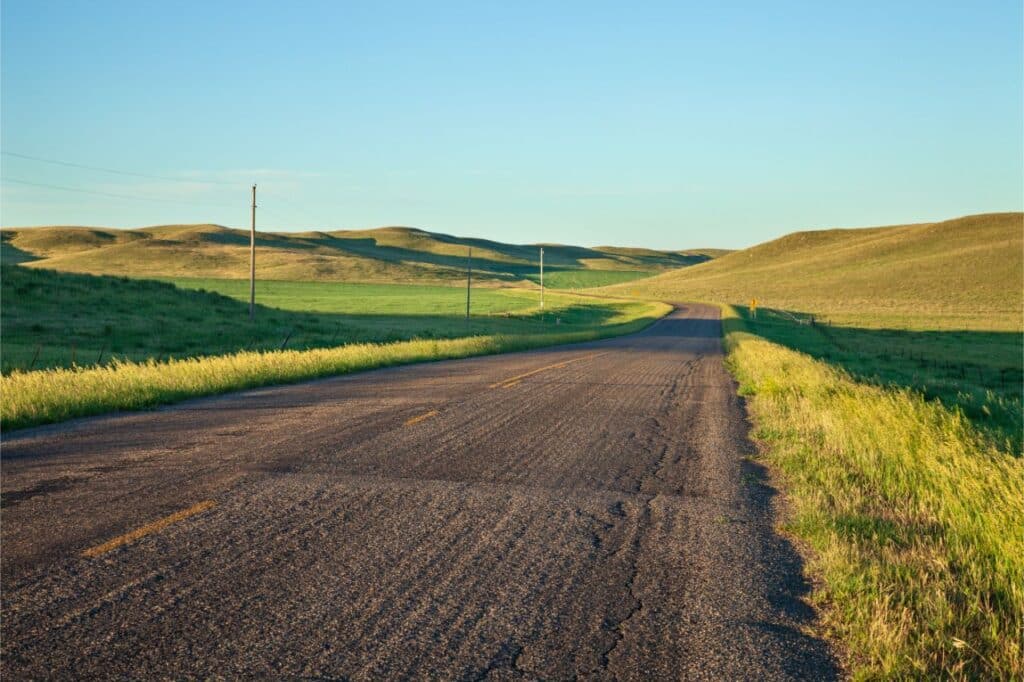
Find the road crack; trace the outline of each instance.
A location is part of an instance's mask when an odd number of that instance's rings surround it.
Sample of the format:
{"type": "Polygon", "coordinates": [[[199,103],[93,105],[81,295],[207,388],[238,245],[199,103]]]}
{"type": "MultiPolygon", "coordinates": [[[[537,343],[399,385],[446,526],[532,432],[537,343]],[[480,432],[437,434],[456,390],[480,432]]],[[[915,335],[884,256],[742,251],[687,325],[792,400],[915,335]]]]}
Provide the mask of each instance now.
{"type": "MultiPolygon", "coordinates": [[[[600,665],[587,673],[592,674],[603,671],[609,674],[612,656],[625,639],[625,630],[631,620],[637,617],[645,608],[643,599],[637,588],[637,580],[640,570],[640,558],[644,539],[651,522],[651,502],[654,497],[644,497],[643,506],[638,515],[633,535],[630,541],[619,553],[627,562],[626,578],[624,582],[625,589],[632,604],[626,613],[617,619],[606,618],[602,624],[602,628],[610,632],[615,638],[611,646],[601,653],[600,665]]],[[[612,674],[612,679],[617,679],[616,675],[612,674]]]]}
{"type": "Polygon", "coordinates": [[[472,679],[476,682],[483,682],[489,678],[491,674],[501,671],[505,671],[532,679],[538,679],[535,674],[521,667],[519,661],[524,652],[524,648],[513,640],[508,640],[502,643],[485,667],[478,672],[472,679]]]}

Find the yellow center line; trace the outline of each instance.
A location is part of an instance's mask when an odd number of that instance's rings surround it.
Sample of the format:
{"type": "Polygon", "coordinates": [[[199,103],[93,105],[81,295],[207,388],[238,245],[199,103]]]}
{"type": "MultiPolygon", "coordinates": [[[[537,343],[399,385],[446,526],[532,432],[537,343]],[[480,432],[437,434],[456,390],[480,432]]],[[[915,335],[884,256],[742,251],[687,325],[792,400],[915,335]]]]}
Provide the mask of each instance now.
{"type": "Polygon", "coordinates": [[[433,410],[409,419],[403,423],[405,426],[409,426],[413,425],[430,418],[439,414],[438,410],[433,410]]]}
{"type": "Polygon", "coordinates": [[[150,534],[159,531],[176,522],[200,513],[214,507],[216,503],[211,500],[205,500],[190,507],[143,526],[123,535],[114,538],[107,542],[82,551],[81,556],[92,558],[98,556],[150,534]]]}
{"type": "Polygon", "coordinates": [[[507,388],[515,386],[523,379],[536,374],[547,371],[560,368],[575,362],[595,358],[610,353],[610,351],[600,353],[596,353],[564,361],[543,367],[518,375],[505,379],[490,385],[489,388],[507,388]]]}

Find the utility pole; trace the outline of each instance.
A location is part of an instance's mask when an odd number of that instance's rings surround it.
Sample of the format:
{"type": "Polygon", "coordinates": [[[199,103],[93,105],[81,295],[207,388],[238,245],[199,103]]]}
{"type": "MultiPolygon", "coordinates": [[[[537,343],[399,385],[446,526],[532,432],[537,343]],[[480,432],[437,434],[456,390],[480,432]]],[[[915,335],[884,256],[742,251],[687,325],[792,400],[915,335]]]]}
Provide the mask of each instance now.
{"type": "Polygon", "coordinates": [[[256,207],[256,185],[254,184],[252,188],[251,223],[250,238],[250,292],[249,315],[250,322],[254,320],[255,308],[255,263],[256,207]]]}
{"type": "Polygon", "coordinates": [[[471,247],[468,247],[467,264],[467,278],[466,301],[466,320],[468,321],[470,317],[471,275],[471,265],[472,251],[471,247]]]}
{"type": "Polygon", "coordinates": [[[545,308],[544,307],[544,251],[543,247],[540,247],[540,285],[541,289],[540,304],[541,309],[545,308]]]}

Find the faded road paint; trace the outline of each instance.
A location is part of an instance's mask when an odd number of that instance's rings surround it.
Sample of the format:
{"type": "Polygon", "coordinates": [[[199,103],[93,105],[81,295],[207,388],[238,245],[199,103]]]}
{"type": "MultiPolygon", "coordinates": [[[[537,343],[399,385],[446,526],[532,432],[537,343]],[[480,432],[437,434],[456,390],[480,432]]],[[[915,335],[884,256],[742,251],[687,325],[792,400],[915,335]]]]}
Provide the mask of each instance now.
{"type": "Polygon", "coordinates": [[[433,410],[409,419],[404,422],[404,426],[409,426],[414,425],[425,420],[435,416],[439,414],[438,410],[433,410]]]}
{"type": "Polygon", "coordinates": [[[579,361],[596,358],[607,354],[607,352],[592,354],[577,358],[572,359],[546,366],[518,375],[509,378],[490,385],[490,388],[508,388],[516,385],[524,379],[542,372],[560,368],[579,361]]]}
{"type": "Polygon", "coordinates": [[[91,558],[99,556],[119,547],[125,545],[152,533],[157,532],[174,523],[205,511],[215,506],[215,501],[207,500],[143,526],[123,535],[116,537],[105,543],[90,548],[82,552],[82,556],[91,558]]]}

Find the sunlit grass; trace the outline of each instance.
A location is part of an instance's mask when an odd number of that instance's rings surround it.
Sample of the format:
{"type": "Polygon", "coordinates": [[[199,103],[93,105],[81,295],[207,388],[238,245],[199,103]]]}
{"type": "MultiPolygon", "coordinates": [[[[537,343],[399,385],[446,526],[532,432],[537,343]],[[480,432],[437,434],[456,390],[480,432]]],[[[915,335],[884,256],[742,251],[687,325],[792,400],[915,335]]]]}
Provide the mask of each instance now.
{"type": "Polygon", "coordinates": [[[7,430],[118,410],[135,410],[195,397],[228,392],[259,386],[292,382],[394,365],[520,350],[562,343],[578,342],[637,331],[667,313],[671,308],[663,304],[631,305],[628,314],[617,319],[616,323],[581,331],[558,334],[491,335],[452,339],[415,340],[385,344],[358,344],[298,351],[241,352],[209,357],[140,362],[116,361],[109,365],[86,368],[56,368],[38,371],[15,371],[0,378],[0,425],[7,430]]]}
{"type": "Polygon", "coordinates": [[[1021,455],[1021,434],[1024,430],[1024,409],[1022,405],[1022,374],[1024,370],[1024,337],[1017,331],[968,331],[945,327],[942,319],[934,320],[929,330],[876,329],[840,325],[794,323],[793,317],[783,311],[761,309],[754,318],[746,307],[733,308],[750,331],[765,339],[802,352],[845,370],[857,381],[885,386],[911,388],[930,400],[939,400],[948,408],[957,408],[976,426],[998,440],[1002,449],[1021,455]]]}
{"type": "Polygon", "coordinates": [[[854,678],[939,678],[1022,679],[1024,669],[1024,462],[976,427],[959,411],[909,389],[862,383],[843,370],[754,335],[732,308],[726,308],[728,361],[750,403],[756,437],[763,445],[763,456],[780,474],[792,513],[786,529],[810,545],[809,570],[820,585],[812,598],[822,609],[825,629],[844,644],[854,678]]]}
{"type": "Polygon", "coordinates": [[[846,326],[916,330],[946,329],[1020,332],[1024,326],[1021,291],[1024,280],[1024,213],[1003,213],[971,216],[937,223],[880,228],[797,232],[693,267],[676,270],[640,281],[610,286],[608,293],[669,301],[705,301],[744,305],[756,298],[762,306],[818,314],[846,326]]]}
{"type": "MultiPolygon", "coordinates": [[[[269,224],[257,234],[256,274],[258,280],[428,284],[457,284],[463,281],[470,248],[475,280],[493,285],[521,282],[538,276],[540,246],[511,244],[433,233],[405,226],[351,231],[279,233],[269,224]]],[[[0,230],[0,262],[23,263],[28,267],[92,274],[121,275],[150,278],[175,277],[244,278],[249,266],[249,232],[205,223],[194,225],[168,225],[137,229],[89,228],[58,226],[0,230]]],[[[608,247],[585,248],[567,245],[545,244],[545,262],[551,273],[566,271],[658,271],[691,265],[721,253],[710,248],[687,252],[608,247]]],[[[622,277],[600,274],[588,279],[586,275],[571,278],[570,288],[625,281],[622,277]]],[[[559,287],[557,274],[550,286],[559,287]]]]}
{"type": "Polygon", "coordinates": [[[465,288],[421,285],[267,281],[257,282],[257,310],[254,322],[248,318],[248,281],[219,279],[190,279],[167,282],[65,273],[7,265],[0,274],[3,304],[0,314],[3,373],[20,370],[105,364],[115,358],[140,362],[217,355],[242,351],[296,350],[371,342],[378,343],[433,338],[578,332],[629,321],[637,304],[549,292],[542,311],[538,290],[478,288],[472,292],[472,317],[465,319],[465,288]]]}
{"type": "MultiPolygon", "coordinates": [[[[544,286],[555,289],[581,289],[598,287],[628,282],[649,277],[658,273],[656,271],[606,270],[590,270],[574,269],[560,270],[556,269],[545,272],[544,279],[544,286]]],[[[532,281],[539,283],[540,279],[538,274],[526,275],[532,281]]]]}

